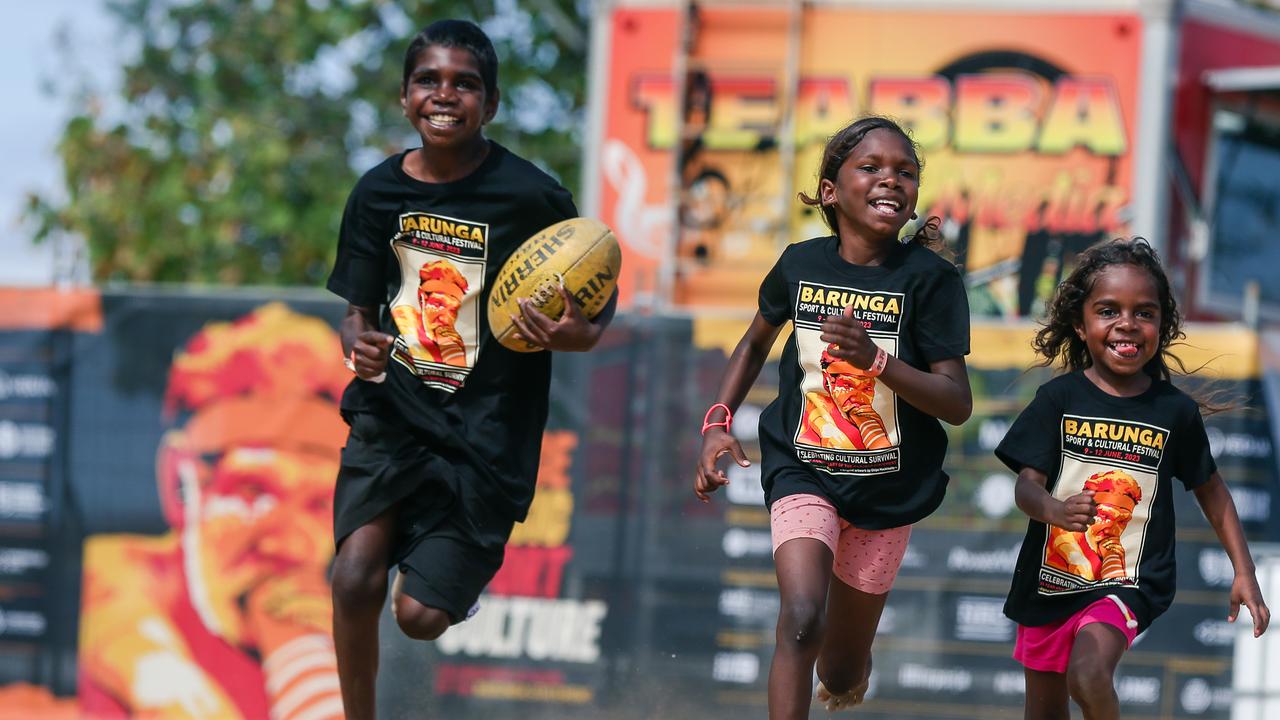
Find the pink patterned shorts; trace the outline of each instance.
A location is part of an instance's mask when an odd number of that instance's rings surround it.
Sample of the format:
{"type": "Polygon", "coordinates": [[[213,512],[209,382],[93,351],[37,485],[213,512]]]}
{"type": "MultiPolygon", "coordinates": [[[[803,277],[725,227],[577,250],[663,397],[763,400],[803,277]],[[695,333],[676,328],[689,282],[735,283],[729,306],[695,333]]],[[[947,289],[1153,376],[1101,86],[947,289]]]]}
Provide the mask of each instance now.
{"type": "Polygon", "coordinates": [[[1090,623],[1104,623],[1117,628],[1126,638],[1126,647],[1130,647],[1137,634],[1136,624],[1127,605],[1113,596],[1108,596],[1094,602],[1072,615],[1062,620],[1042,626],[1018,626],[1013,658],[1029,669],[1043,672],[1066,673],[1075,638],[1081,628],[1090,623]],[[1135,626],[1128,626],[1131,620],[1135,626]]]}
{"type": "Polygon", "coordinates": [[[770,512],[773,549],[775,553],[782,544],[794,538],[806,537],[818,539],[828,546],[834,555],[833,574],[843,582],[858,590],[871,594],[883,594],[889,591],[897,574],[907,547],[911,529],[910,525],[883,530],[866,530],[858,528],[840,518],[834,506],[824,498],[809,493],[784,496],[774,502],[770,512]]]}

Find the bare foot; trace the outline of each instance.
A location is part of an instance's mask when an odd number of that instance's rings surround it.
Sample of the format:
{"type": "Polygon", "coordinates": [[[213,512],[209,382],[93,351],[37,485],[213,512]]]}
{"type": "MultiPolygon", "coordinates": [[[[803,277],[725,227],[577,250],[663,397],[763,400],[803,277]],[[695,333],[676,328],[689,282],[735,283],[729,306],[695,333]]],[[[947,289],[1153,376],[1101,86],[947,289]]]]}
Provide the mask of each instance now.
{"type": "Polygon", "coordinates": [[[869,676],[860,683],[845,693],[837,695],[832,694],[820,680],[817,686],[815,699],[824,704],[829,713],[861,704],[869,687],[869,676]]]}

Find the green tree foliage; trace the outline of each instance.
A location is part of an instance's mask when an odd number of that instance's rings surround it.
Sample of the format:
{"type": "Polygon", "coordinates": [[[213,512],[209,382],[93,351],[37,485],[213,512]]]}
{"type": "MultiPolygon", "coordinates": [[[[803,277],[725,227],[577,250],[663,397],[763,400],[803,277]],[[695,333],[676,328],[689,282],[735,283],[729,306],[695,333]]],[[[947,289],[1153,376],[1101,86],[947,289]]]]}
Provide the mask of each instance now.
{"type": "Polygon", "coordinates": [[[587,3],[563,0],[112,0],[108,7],[119,23],[123,45],[136,50],[123,69],[122,87],[105,96],[95,87],[75,91],[74,112],[57,146],[66,180],[66,200],[32,195],[28,207],[40,241],[64,232],[86,238],[93,279],[248,284],[320,284],[330,270],[343,204],[358,175],[389,154],[420,143],[398,106],[404,49],[413,34],[435,18],[456,17],[478,20],[494,39],[500,59],[501,110],[488,135],[547,168],[572,189],[577,189],[580,151],[576,136],[584,103],[587,3]]]}

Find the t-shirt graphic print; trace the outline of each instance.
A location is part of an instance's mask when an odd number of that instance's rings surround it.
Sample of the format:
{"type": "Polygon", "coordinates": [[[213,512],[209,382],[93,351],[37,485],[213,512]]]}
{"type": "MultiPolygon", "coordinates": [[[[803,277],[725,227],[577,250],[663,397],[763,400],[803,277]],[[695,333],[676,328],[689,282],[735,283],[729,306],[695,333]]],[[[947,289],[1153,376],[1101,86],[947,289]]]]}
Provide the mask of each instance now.
{"type": "Polygon", "coordinates": [[[832,354],[836,347],[821,340],[821,325],[827,318],[840,315],[852,305],[852,318],[862,323],[875,344],[890,354],[897,354],[904,298],[903,293],[835,286],[800,281],[793,315],[797,355],[803,374],[800,389],[804,401],[794,437],[797,458],[832,475],[872,475],[900,470],[901,463],[900,436],[896,394],[860,369],[832,354]]]}
{"type": "Polygon", "coordinates": [[[1081,533],[1050,526],[1042,549],[1038,591],[1043,596],[1087,591],[1105,587],[1136,587],[1149,520],[1159,487],[1158,474],[1169,429],[1130,420],[1067,414],[1060,421],[1062,465],[1052,496],[1061,501],[1084,491],[1091,491],[1098,510],[1092,524],[1081,533]]]}
{"type": "Polygon", "coordinates": [[[425,212],[405,212],[398,217],[398,230],[390,242],[400,270],[400,288],[390,303],[390,312],[399,332],[392,349],[392,359],[407,368],[426,385],[451,393],[462,387],[477,358],[481,317],[480,296],[483,289],[489,225],[425,212]]]}

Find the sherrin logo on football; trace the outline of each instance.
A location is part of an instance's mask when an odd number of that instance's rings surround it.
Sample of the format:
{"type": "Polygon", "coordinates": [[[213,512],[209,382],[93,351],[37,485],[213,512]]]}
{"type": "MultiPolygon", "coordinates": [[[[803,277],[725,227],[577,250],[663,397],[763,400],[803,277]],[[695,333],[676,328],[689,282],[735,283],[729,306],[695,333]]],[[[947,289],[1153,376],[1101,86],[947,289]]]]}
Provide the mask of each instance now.
{"type": "Polygon", "coordinates": [[[588,319],[594,318],[603,308],[614,292],[621,267],[621,251],[614,233],[606,224],[592,218],[572,218],[549,226],[522,243],[500,269],[488,301],[488,320],[494,336],[504,347],[521,352],[532,352],[541,349],[518,337],[518,330],[511,321],[511,316],[520,313],[519,298],[528,299],[532,307],[553,320],[559,319],[564,310],[560,287],[565,287],[588,319]]]}

